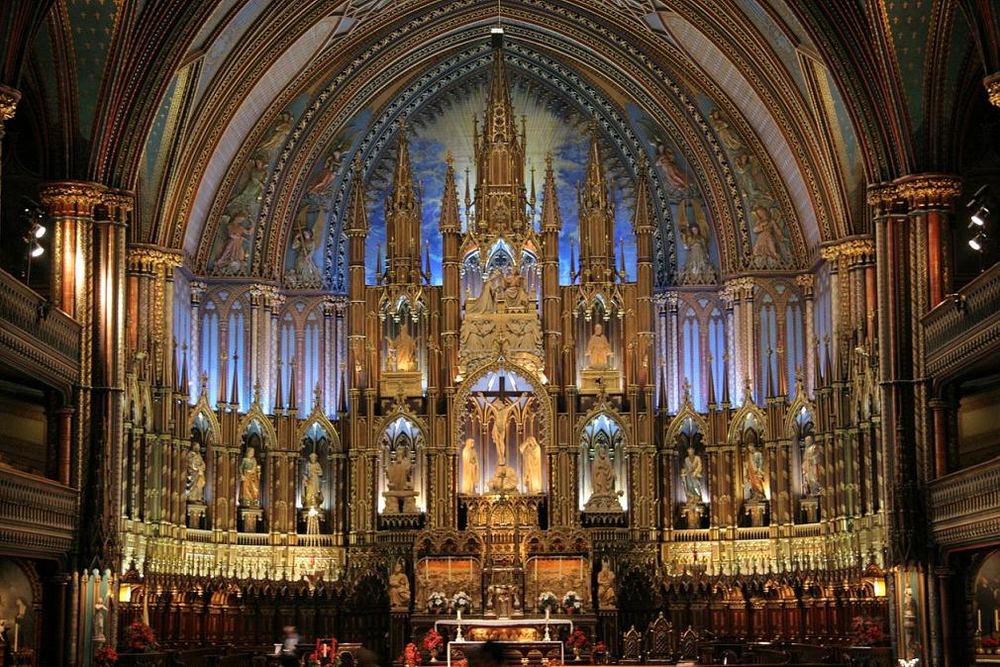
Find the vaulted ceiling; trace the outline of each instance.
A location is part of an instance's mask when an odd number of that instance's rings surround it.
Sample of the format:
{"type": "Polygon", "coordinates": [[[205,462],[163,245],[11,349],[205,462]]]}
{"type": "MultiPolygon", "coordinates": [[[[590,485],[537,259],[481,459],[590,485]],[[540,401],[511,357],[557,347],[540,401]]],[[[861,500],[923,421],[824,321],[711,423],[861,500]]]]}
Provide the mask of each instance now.
{"type": "MultiPolygon", "coordinates": [[[[340,217],[351,157],[360,154],[367,176],[375,180],[391,155],[400,116],[405,113],[426,124],[484,77],[489,26],[498,20],[495,0],[302,0],[292,3],[275,0],[59,0],[49,3],[15,0],[0,11],[6,28],[4,82],[24,90],[25,134],[33,134],[45,153],[36,166],[39,178],[85,178],[136,191],[141,202],[132,240],[183,249],[197,273],[212,273],[212,251],[231,219],[233,198],[254,193],[252,261],[244,275],[281,280],[293,226],[301,222],[311,187],[336,165],[323,206],[326,268],[335,288],[340,217]]],[[[641,153],[656,160],[661,141],[695,182],[709,212],[722,273],[809,268],[822,244],[865,231],[864,186],[913,172],[955,169],[965,104],[983,93],[979,82],[997,49],[979,22],[971,33],[967,17],[996,16],[995,0],[967,1],[961,11],[952,0],[898,0],[803,3],[790,0],[511,0],[500,4],[514,79],[576,120],[597,116],[606,150],[623,184],[635,179],[641,153]],[[750,249],[758,214],[746,192],[765,189],[784,228],[790,251],[779,266],[756,265],[750,249]]],[[[670,220],[670,174],[655,167],[651,172],[661,197],[658,248],[665,275],[672,271],[676,231],[670,220]]]]}

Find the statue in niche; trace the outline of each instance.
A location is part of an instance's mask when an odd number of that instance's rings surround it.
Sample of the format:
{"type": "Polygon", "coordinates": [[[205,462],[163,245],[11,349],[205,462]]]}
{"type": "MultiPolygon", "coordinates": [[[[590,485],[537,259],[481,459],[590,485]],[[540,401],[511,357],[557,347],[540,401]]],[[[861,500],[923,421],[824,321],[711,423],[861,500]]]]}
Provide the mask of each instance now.
{"type": "Polygon", "coordinates": [[[616,576],[613,570],[606,561],[602,561],[602,565],[597,577],[597,595],[599,608],[605,610],[612,610],[616,608],[617,599],[616,588],[616,576]]]}
{"type": "Polygon", "coordinates": [[[316,451],[309,454],[309,460],[305,467],[305,475],[303,493],[303,505],[307,508],[319,508],[322,504],[324,499],[321,486],[321,479],[324,474],[322,466],[318,459],[316,451]]]}
{"type": "Polygon", "coordinates": [[[613,353],[610,345],[606,337],[604,336],[602,324],[598,322],[594,324],[593,332],[588,342],[585,355],[588,359],[588,369],[595,370],[607,370],[610,365],[610,360],[613,353]]]}
{"type": "Polygon", "coordinates": [[[253,447],[247,447],[244,457],[241,462],[240,467],[240,500],[242,505],[246,507],[257,507],[260,503],[260,495],[261,467],[255,456],[255,451],[253,447]]]}
{"type": "Polygon", "coordinates": [[[542,492],[542,457],[540,445],[534,436],[528,436],[521,444],[519,448],[522,456],[522,463],[523,469],[522,473],[525,492],[529,494],[537,494],[542,492]]]}
{"type": "Polygon", "coordinates": [[[187,498],[189,502],[201,503],[204,502],[204,491],[206,484],[206,465],[204,459],[199,451],[197,447],[192,447],[188,454],[188,485],[187,498]]]}
{"type": "Polygon", "coordinates": [[[93,640],[97,642],[105,642],[105,632],[107,609],[103,599],[99,598],[94,605],[93,616],[93,640]]]}
{"type": "Polygon", "coordinates": [[[487,418],[492,418],[491,437],[497,452],[497,468],[506,467],[507,439],[507,429],[508,423],[512,416],[512,412],[517,409],[518,401],[506,401],[499,399],[492,401],[488,401],[480,393],[479,398],[484,402],[487,418]]]}
{"type": "Polygon", "coordinates": [[[397,372],[410,372],[416,370],[416,342],[409,333],[408,326],[404,323],[395,339],[387,339],[388,347],[388,359],[391,363],[390,369],[397,372]]]}
{"type": "Polygon", "coordinates": [[[462,470],[461,493],[468,495],[475,495],[480,473],[478,457],[473,438],[467,438],[463,447],[461,455],[462,461],[462,470]]]}
{"type": "Polygon", "coordinates": [[[757,204],[752,209],[751,214],[753,218],[753,232],[757,235],[753,245],[754,262],[760,266],[769,267],[780,264],[782,251],[780,246],[782,237],[782,232],[779,224],[778,216],[775,211],[761,204],[757,204]]]}
{"type": "Polygon", "coordinates": [[[759,448],[755,431],[749,430],[746,439],[745,482],[745,499],[755,501],[765,501],[764,481],[765,477],[763,452],[759,448]]]}
{"type": "Polygon", "coordinates": [[[819,495],[822,491],[820,476],[820,450],[812,434],[805,435],[801,465],[804,491],[806,496],[819,495]]]}
{"type": "Polygon", "coordinates": [[[603,496],[614,495],[615,491],[615,473],[612,461],[606,446],[602,445],[598,449],[597,455],[592,465],[592,478],[593,494],[603,496]]]}
{"type": "Polygon", "coordinates": [[[592,494],[585,506],[585,511],[594,512],[621,512],[622,508],[619,497],[625,494],[622,490],[616,491],[616,475],[608,446],[602,443],[598,446],[596,455],[591,467],[591,478],[592,494]]]}
{"type": "Polygon", "coordinates": [[[466,314],[490,314],[495,312],[496,308],[493,285],[491,279],[484,279],[479,298],[466,298],[466,314]]]}
{"type": "Polygon", "coordinates": [[[397,561],[393,567],[393,571],[388,578],[390,603],[392,609],[397,610],[408,610],[411,599],[411,592],[409,579],[403,568],[402,561],[397,561]]]}
{"type": "Polygon", "coordinates": [[[702,488],[704,472],[703,471],[703,463],[701,457],[697,454],[693,445],[687,446],[687,455],[684,461],[681,472],[681,476],[686,499],[689,504],[702,502],[702,488]]]}
{"type": "Polygon", "coordinates": [[[528,295],[524,283],[524,278],[517,270],[513,270],[509,273],[502,276],[502,293],[504,297],[507,311],[512,312],[521,312],[527,309],[528,301],[528,295]]]}
{"type": "Polygon", "coordinates": [[[392,456],[391,461],[387,467],[387,481],[389,491],[396,492],[408,492],[413,490],[413,483],[411,477],[411,473],[412,467],[408,448],[403,444],[392,456]]]}

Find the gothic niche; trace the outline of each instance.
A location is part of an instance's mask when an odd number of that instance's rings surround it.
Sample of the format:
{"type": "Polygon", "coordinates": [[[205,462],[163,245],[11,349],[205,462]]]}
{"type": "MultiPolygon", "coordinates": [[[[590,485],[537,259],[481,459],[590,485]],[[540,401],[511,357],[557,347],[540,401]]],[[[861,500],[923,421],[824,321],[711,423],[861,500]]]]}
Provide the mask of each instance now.
{"type": "Polygon", "coordinates": [[[823,493],[822,476],[822,449],[815,438],[813,416],[804,405],[795,415],[792,427],[794,440],[796,446],[793,451],[797,454],[799,475],[796,476],[800,493],[801,520],[806,523],[815,523],[819,521],[820,513],[820,497],[823,493]]]}
{"type": "Polygon", "coordinates": [[[256,419],[248,424],[244,433],[241,457],[237,470],[238,505],[242,531],[252,533],[266,531],[263,508],[266,503],[265,464],[266,460],[265,455],[266,444],[262,427],[256,419]]]}
{"type": "Polygon", "coordinates": [[[708,501],[708,478],[703,439],[703,435],[694,419],[689,416],[685,418],[675,437],[675,447],[678,463],[678,498],[681,527],[690,529],[707,528],[709,519],[706,505],[708,501]]]}
{"type": "Polygon", "coordinates": [[[582,344],[577,346],[579,357],[577,361],[580,372],[580,390],[585,393],[594,393],[602,390],[613,393],[621,391],[621,346],[620,342],[621,322],[624,312],[621,308],[614,306],[617,301],[613,300],[610,307],[606,304],[604,295],[600,294],[587,300],[583,296],[576,312],[576,337],[582,344]]]}
{"type": "Polygon", "coordinates": [[[211,492],[208,482],[208,470],[207,465],[209,449],[211,445],[212,435],[211,427],[204,413],[198,412],[193,421],[191,431],[191,445],[186,454],[186,466],[185,495],[187,511],[187,524],[189,528],[202,529],[208,528],[206,512],[207,504],[211,499],[211,492]]]}
{"type": "Polygon", "coordinates": [[[741,524],[756,527],[768,525],[768,508],[769,488],[760,426],[755,414],[747,414],[739,432],[739,444],[742,467],[744,514],[741,524]]]}
{"type": "Polygon", "coordinates": [[[612,515],[611,520],[623,519],[628,503],[623,430],[618,422],[606,414],[598,414],[588,421],[581,432],[580,451],[580,508],[589,515],[612,515]]]}
{"type": "Polygon", "coordinates": [[[300,518],[298,532],[313,535],[331,532],[328,518],[336,491],[334,484],[332,465],[333,452],[330,434],[317,421],[309,426],[302,441],[299,456],[299,483],[297,491],[297,503],[300,510],[300,518]]]}
{"type": "Polygon", "coordinates": [[[380,317],[383,321],[381,393],[387,396],[413,396],[422,394],[424,382],[424,365],[422,361],[424,354],[423,342],[427,337],[425,311],[419,299],[414,301],[415,305],[411,305],[410,299],[404,297],[391,304],[381,304],[380,317]]]}
{"type": "Polygon", "coordinates": [[[469,393],[466,414],[462,417],[464,437],[461,446],[460,493],[467,495],[509,493],[540,495],[544,493],[545,485],[544,458],[537,413],[537,400],[534,386],[518,373],[506,370],[487,372],[473,383],[469,393]]]}
{"type": "Polygon", "coordinates": [[[412,518],[424,512],[426,507],[426,498],[423,481],[423,465],[424,439],[423,432],[417,424],[405,416],[398,416],[384,428],[380,444],[379,511],[384,517],[403,516],[412,518]]]}

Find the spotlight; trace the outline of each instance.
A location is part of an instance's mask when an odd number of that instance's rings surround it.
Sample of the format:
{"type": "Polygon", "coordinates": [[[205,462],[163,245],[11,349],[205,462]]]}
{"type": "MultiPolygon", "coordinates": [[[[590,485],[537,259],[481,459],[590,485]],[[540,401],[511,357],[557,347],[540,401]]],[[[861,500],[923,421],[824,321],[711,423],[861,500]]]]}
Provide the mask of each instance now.
{"type": "Polygon", "coordinates": [[[29,251],[32,258],[36,258],[40,256],[44,253],[44,248],[39,244],[37,240],[32,240],[29,246],[30,250],[29,251]]]}
{"type": "Polygon", "coordinates": [[[44,237],[48,229],[43,225],[39,223],[33,223],[28,233],[36,239],[40,239],[44,237]]]}
{"type": "Polygon", "coordinates": [[[970,247],[974,250],[978,252],[982,252],[987,236],[981,232],[974,237],[969,239],[968,243],[970,247]]]}
{"type": "Polygon", "coordinates": [[[982,205],[972,214],[970,228],[971,226],[984,227],[990,215],[990,211],[986,206],[982,205]]]}

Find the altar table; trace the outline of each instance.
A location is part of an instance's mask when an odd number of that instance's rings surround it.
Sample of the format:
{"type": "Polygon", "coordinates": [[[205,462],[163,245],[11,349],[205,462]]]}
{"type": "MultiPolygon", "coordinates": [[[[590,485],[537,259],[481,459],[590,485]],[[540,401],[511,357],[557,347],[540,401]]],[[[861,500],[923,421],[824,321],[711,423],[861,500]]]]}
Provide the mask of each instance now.
{"type": "MultiPolygon", "coordinates": [[[[516,660],[507,660],[507,651],[505,650],[505,663],[524,665],[529,653],[534,650],[538,650],[543,658],[548,657],[546,649],[559,650],[559,664],[565,664],[565,647],[563,641],[553,640],[541,640],[537,641],[496,641],[503,649],[514,649],[517,654],[516,660]]],[[[453,648],[456,648],[462,652],[462,657],[465,657],[465,648],[478,648],[485,644],[485,641],[448,641],[446,649],[446,667],[452,667],[452,660],[453,648]]]]}

